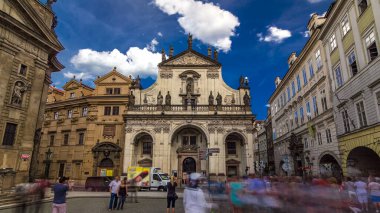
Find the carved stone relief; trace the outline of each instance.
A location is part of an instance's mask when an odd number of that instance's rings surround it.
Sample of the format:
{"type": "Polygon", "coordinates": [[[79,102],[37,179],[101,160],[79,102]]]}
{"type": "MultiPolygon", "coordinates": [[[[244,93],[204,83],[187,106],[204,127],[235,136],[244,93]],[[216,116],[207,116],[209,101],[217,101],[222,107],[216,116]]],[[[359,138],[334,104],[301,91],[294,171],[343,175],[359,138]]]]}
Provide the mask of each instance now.
{"type": "Polygon", "coordinates": [[[173,61],[166,63],[169,65],[211,65],[211,63],[193,54],[189,53],[173,61]]]}

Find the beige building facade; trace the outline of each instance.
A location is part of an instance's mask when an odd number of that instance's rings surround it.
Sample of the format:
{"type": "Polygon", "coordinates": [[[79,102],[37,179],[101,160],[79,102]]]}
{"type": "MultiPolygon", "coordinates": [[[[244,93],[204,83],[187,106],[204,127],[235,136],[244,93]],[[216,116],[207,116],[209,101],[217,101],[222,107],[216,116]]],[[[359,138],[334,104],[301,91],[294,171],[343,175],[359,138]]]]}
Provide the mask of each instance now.
{"type": "Polygon", "coordinates": [[[241,176],[247,174],[254,173],[253,139],[253,128],[254,116],[251,111],[250,104],[250,93],[247,79],[241,78],[239,90],[234,89],[225,84],[222,78],[222,65],[218,62],[216,50],[212,55],[211,49],[208,49],[208,54],[204,55],[192,49],[192,39],[189,35],[188,44],[188,49],[174,56],[172,47],[167,58],[162,52],[162,61],[158,66],[159,70],[156,82],[147,89],[141,89],[139,81],[132,85],[129,104],[124,116],[126,125],[125,134],[124,161],[123,171],[126,172],[129,166],[149,166],[158,167],[168,174],[175,174],[181,179],[185,179],[190,172],[201,172],[209,175],[213,178],[222,180],[229,176],[241,176]],[[215,148],[220,151],[212,154],[207,161],[199,154],[209,148],[215,148]]]}
{"type": "Polygon", "coordinates": [[[343,172],[345,176],[366,176],[370,174],[378,176],[380,172],[380,77],[380,60],[379,56],[380,40],[380,2],[376,0],[337,0],[330,8],[327,14],[327,19],[321,33],[321,39],[322,39],[330,75],[332,80],[332,89],[334,93],[333,102],[339,147],[342,164],[343,172]]]}
{"type": "Polygon", "coordinates": [[[285,76],[281,79],[278,77],[275,81],[276,89],[270,99],[271,114],[272,118],[273,138],[275,158],[276,173],[283,175],[291,175],[310,176],[315,175],[340,177],[341,173],[338,145],[336,137],[336,131],[333,114],[333,103],[332,105],[333,94],[331,88],[331,80],[329,75],[323,43],[320,39],[320,30],[327,19],[314,14],[307,25],[311,36],[297,58],[296,53],[292,53],[288,60],[289,69],[285,76]]]}
{"type": "Polygon", "coordinates": [[[57,20],[51,8],[51,3],[45,5],[36,0],[0,0],[0,111],[0,188],[5,189],[21,182],[25,182],[34,178],[36,156],[32,153],[38,149],[48,88],[51,82],[50,77],[52,72],[60,71],[63,67],[56,58],[57,53],[61,51],[63,47],[57,39],[54,29],[57,24],[57,20]]]}
{"type": "Polygon", "coordinates": [[[122,171],[123,157],[123,148],[125,132],[125,128],[122,115],[126,108],[128,101],[129,88],[132,81],[130,77],[127,77],[118,72],[116,68],[103,76],[98,78],[94,81],[95,88],[83,84],[81,80],[72,79],[64,85],[63,90],[51,87],[49,91],[47,107],[46,107],[44,123],[42,131],[41,144],[38,155],[38,178],[56,179],[61,176],[69,177],[77,183],[84,183],[87,177],[92,176],[108,176],[121,175],[122,171]]]}

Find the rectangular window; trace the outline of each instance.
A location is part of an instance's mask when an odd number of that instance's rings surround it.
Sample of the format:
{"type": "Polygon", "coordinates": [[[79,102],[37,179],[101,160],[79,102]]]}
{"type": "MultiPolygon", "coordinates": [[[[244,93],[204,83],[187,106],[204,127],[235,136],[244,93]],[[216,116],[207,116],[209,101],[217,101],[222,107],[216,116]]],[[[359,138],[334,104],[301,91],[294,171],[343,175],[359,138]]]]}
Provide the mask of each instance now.
{"type": "Polygon", "coordinates": [[[120,90],[121,92],[120,88],[114,88],[114,94],[120,94],[120,90]]]}
{"type": "Polygon", "coordinates": [[[355,76],[356,75],[358,71],[356,59],[355,53],[353,50],[348,56],[349,67],[350,67],[351,72],[352,76],[355,76]]]}
{"type": "Polygon", "coordinates": [[[311,113],[310,104],[309,100],[306,104],[307,116],[308,120],[312,119],[311,118],[311,113]]]}
{"type": "Polygon", "coordinates": [[[112,115],[119,115],[119,106],[114,106],[112,111],[112,115]]]}
{"type": "Polygon", "coordinates": [[[334,33],[330,38],[330,50],[331,52],[334,51],[337,46],[336,37],[334,33]]]}
{"type": "Polygon", "coordinates": [[[64,145],[68,145],[69,141],[69,134],[64,134],[63,146],[64,145]]]}
{"type": "Polygon", "coordinates": [[[59,112],[54,112],[54,120],[58,120],[59,118],[59,112]]]}
{"type": "Polygon", "coordinates": [[[15,141],[17,126],[17,124],[10,123],[6,123],[6,126],[3,139],[2,145],[10,146],[14,146],[13,145],[15,141]]]}
{"type": "Polygon", "coordinates": [[[378,55],[378,52],[376,42],[374,31],[372,31],[365,37],[365,41],[367,49],[368,56],[370,60],[371,61],[375,59],[378,55]]]}
{"type": "Polygon", "coordinates": [[[86,135],[82,132],[80,133],[79,134],[79,138],[78,143],[79,145],[83,145],[84,143],[84,135],[86,135]]]}
{"type": "Polygon", "coordinates": [[[294,115],[295,124],[298,126],[298,112],[296,111],[295,110],[294,115]]]}
{"type": "Polygon", "coordinates": [[[359,101],[361,102],[356,103],[356,107],[358,115],[359,121],[359,123],[360,127],[364,127],[367,126],[367,122],[366,115],[364,107],[364,105],[363,101],[359,101]]]}
{"type": "Polygon", "coordinates": [[[317,70],[319,71],[322,67],[323,66],[322,63],[321,53],[320,50],[316,50],[318,51],[315,53],[316,58],[317,70]]]}
{"type": "Polygon", "coordinates": [[[335,70],[335,77],[337,88],[341,87],[343,85],[343,81],[341,71],[341,69],[339,65],[335,70]]]}
{"type": "Polygon", "coordinates": [[[104,115],[111,115],[111,107],[110,106],[106,106],[105,108],[104,106],[104,115]]]}
{"type": "Polygon", "coordinates": [[[310,60],[308,61],[309,69],[310,78],[313,78],[314,74],[314,70],[312,60],[310,60]]]}
{"type": "Polygon", "coordinates": [[[143,154],[150,155],[152,154],[152,143],[150,142],[143,142],[143,154]]]}
{"type": "Polygon", "coordinates": [[[49,140],[50,146],[54,146],[55,136],[56,135],[50,135],[50,142],[49,140]]]}
{"type": "Polygon", "coordinates": [[[75,98],[75,93],[73,92],[71,93],[70,94],[70,98],[75,98]]]}
{"type": "Polygon", "coordinates": [[[313,103],[314,114],[316,117],[319,113],[318,109],[318,105],[316,96],[315,95],[312,99],[313,103]]]}
{"type": "Polygon", "coordinates": [[[306,150],[309,146],[309,144],[307,138],[304,138],[304,147],[306,150]]]}
{"type": "Polygon", "coordinates": [[[297,75],[297,88],[299,92],[301,89],[301,84],[300,77],[301,76],[297,75]]]}
{"type": "Polygon", "coordinates": [[[343,20],[341,24],[343,33],[343,37],[344,36],[349,32],[351,28],[350,27],[349,18],[348,20],[348,15],[346,15],[343,20]]]}
{"type": "Polygon", "coordinates": [[[296,94],[295,83],[296,82],[292,81],[292,96],[293,98],[296,94]]]}
{"type": "Polygon", "coordinates": [[[65,164],[64,163],[60,163],[59,166],[58,178],[59,177],[63,177],[64,175],[65,164]]]}
{"type": "Polygon", "coordinates": [[[71,119],[73,114],[73,110],[68,110],[67,113],[67,118],[71,119]]]}
{"type": "Polygon", "coordinates": [[[308,81],[307,77],[306,70],[304,67],[302,71],[303,75],[304,86],[307,85],[308,81]]]}
{"type": "Polygon", "coordinates": [[[344,126],[345,132],[346,133],[350,132],[350,126],[349,119],[348,115],[347,110],[343,110],[345,111],[342,111],[342,117],[344,126]]]}
{"type": "Polygon", "coordinates": [[[367,8],[368,6],[368,4],[367,0],[358,0],[358,7],[360,16],[367,8]]]}
{"type": "Polygon", "coordinates": [[[322,145],[323,141],[322,140],[322,136],[320,132],[318,132],[317,135],[318,144],[321,145],[322,145]]]}
{"type": "Polygon", "coordinates": [[[288,86],[287,89],[288,103],[291,99],[290,89],[288,86]]]}
{"type": "Polygon", "coordinates": [[[236,143],[234,142],[227,142],[227,154],[230,155],[235,155],[237,154],[236,149],[236,143]]]}
{"type": "Polygon", "coordinates": [[[303,107],[300,107],[300,116],[301,124],[305,123],[304,122],[304,112],[303,107]]]}
{"type": "Polygon", "coordinates": [[[27,66],[23,64],[20,65],[19,74],[20,74],[24,76],[26,76],[27,70],[27,66]]]}
{"type": "Polygon", "coordinates": [[[108,95],[112,95],[113,91],[113,89],[111,88],[106,88],[106,94],[108,95]]]}
{"type": "Polygon", "coordinates": [[[325,91],[324,88],[321,92],[321,99],[322,109],[323,111],[327,111],[328,107],[327,109],[327,100],[325,91]]]}
{"type": "Polygon", "coordinates": [[[82,117],[83,117],[87,116],[88,112],[88,107],[83,107],[82,110],[82,117]]]}
{"type": "Polygon", "coordinates": [[[326,137],[327,143],[332,143],[331,130],[330,129],[326,129],[326,137]]]}

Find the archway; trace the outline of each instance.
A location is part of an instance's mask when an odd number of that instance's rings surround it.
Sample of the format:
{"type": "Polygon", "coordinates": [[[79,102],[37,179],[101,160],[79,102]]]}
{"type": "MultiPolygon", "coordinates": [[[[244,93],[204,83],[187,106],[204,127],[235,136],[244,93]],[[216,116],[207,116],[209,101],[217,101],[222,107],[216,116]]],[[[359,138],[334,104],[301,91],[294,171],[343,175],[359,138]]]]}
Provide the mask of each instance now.
{"type": "Polygon", "coordinates": [[[102,143],[97,143],[92,149],[93,154],[94,158],[93,173],[94,176],[111,176],[118,175],[119,173],[119,168],[121,164],[120,159],[120,154],[122,150],[121,147],[114,143],[110,142],[100,142],[102,143]]]}
{"type": "Polygon", "coordinates": [[[133,164],[136,165],[145,167],[150,166],[152,166],[153,154],[153,138],[149,133],[145,132],[141,132],[135,136],[133,143],[134,145],[133,160],[133,164]]]}
{"type": "Polygon", "coordinates": [[[346,162],[347,170],[347,174],[350,176],[368,176],[369,174],[376,175],[380,175],[380,158],[378,154],[371,149],[366,147],[359,147],[352,149],[347,158],[347,164],[346,162]]]}
{"type": "MultiPolygon", "coordinates": [[[[246,165],[242,165],[241,161],[242,162],[247,162],[244,159],[246,155],[245,154],[245,142],[244,137],[240,134],[236,132],[231,132],[225,137],[225,141],[226,165],[226,175],[230,177],[235,176],[244,175],[248,175],[246,169],[246,165]]],[[[259,168],[257,168],[257,171],[259,171],[259,168]]]]}
{"type": "Polygon", "coordinates": [[[335,157],[330,154],[324,154],[320,159],[319,163],[319,167],[320,175],[323,177],[335,177],[340,179],[342,175],[342,171],[340,166],[338,162],[335,158],[335,157]]]}

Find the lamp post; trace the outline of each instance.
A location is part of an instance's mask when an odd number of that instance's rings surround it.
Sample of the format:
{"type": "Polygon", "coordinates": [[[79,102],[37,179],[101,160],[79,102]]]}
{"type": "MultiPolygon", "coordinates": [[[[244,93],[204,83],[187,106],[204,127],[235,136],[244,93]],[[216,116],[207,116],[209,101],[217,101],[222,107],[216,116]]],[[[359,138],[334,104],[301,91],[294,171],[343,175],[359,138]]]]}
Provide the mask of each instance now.
{"type": "Polygon", "coordinates": [[[46,156],[46,160],[45,163],[46,161],[45,174],[45,178],[48,179],[49,177],[50,170],[51,158],[53,153],[50,149],[50,147],[46,153],[45,151],[46,156]]]}

